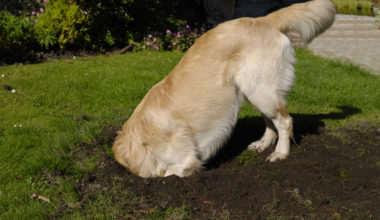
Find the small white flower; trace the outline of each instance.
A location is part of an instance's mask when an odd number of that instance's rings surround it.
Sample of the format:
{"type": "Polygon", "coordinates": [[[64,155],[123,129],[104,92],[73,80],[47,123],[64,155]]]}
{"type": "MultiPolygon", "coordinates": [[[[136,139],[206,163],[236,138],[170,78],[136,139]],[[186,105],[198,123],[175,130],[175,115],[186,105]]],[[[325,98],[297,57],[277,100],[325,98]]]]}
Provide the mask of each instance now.
{"type": "Polygon", "coordinates": [[[13,127],[17,127],[17,125],[13,125],[13,127]]]}
{"type": "Polygon", "coordinates": [[[73,59],[76,59],[78,57],[74,56],[73,55],[73,59]]]}
{"type": "Polygon", "coordinates": [[[14,93],[17,91],[14,89],[13,88],[11,92],[14,93]]]}
{"type": "Polygon", "coordinates": [[[5,74],[2,74],[1,77],[4,78],[5,76],[5,74]]]}
{"type": "Polygon", "coordinates": [[[22,124],[21,124],[17,127],[22,127],[22,124]]]}

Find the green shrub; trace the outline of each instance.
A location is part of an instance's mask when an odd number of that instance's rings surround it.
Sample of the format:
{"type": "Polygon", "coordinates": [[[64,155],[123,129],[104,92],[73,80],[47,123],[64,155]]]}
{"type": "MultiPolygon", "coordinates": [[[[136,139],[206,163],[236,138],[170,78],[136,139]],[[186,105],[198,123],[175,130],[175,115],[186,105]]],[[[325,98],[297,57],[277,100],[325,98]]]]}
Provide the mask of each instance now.
{"type": "Polygon", "coordinates": [[[334,3],[336,7],[339,14],[345,14],[362,15],[373,16],[373,11],[372,13],[373,6],[370,0],[333,0],[334,3]]]}
{"type": "Polygon", "coordinates": [[[169,21],[172,17],[176,19],[186,20],[188,24],[194,26],[195,23],[204,23],[205,17],[201,1],[163,0],[110,0],[106,1],[102,0],[76,0],[77,4],[85,11],[88,12],[89,20],[88,33],[91,40],[91,49],[98,50],[108,49],[114,47],[124,47],[132,41],[141,42],[145,36],[152,33],[152,30],[164,33],[167,29],[174,30],[173,24],[169,21]]]}
{"type": "Polygon", "coordinates": [[[87,18],[84,12],[80,9],[78,5],[74,3],[71,3],[67,0],[50,0],[46,5],[45,11],[41,13],[36,23],[38,32],[38,36],[40,44],[46,47],[46,49],[54,45],[58,44],[60,49],[65,49],[69,44],[74,45],[72,44],[78,43],[85,40],[86,29],[85,25],[87,21],[87,18]]]}
{"type": "Polygon", "coordinates": [[[373,11],[372,10],[373,6],[371,2],[367,0],[360,0],[358,3],[359,13],[360,15],[364,15],[371,16],[373,15],[373,11]]]}
{"type": "Polygon", "coordinates": [[[206,26],[203,24],[202,26],[196,25],[192,28],[186,21],[170,17],[172,18],[167,19],[169,24],[171,24],[171,27],[163,31],[149,31],[147,35],[145,36],[141,42],[135,44],[134,50],[137,51],[150,50],[154,50],[185,51],[191,47],[195,42],[206,30],[206,26]]]}
{"type": "Polygon", "coordinates": [[[358,4],[356,0],[334,0],[334,4],[335,3],[337,8],[337,12],[340,14],[357,14],[358,12],[358,4]]]}
{"type": "Polygon", "coordinates": [[[132,42],[140,42],[154,30],[161,33],[162,44],[159,48],[168,48],[176,44],[175,50],[185,50],[194,42],[198,35],[193,29],[199,27],[205,20],[203,6],[200,1],[162,0],[110,0],[106,1],[102,0],[28,0],[22,1],[10,0],[5,7],[10,8],[11,12],[3,12],[0,27],[0,51],[4,57],[10,51],[21,51],[13,48],[19,47],[26,51],[33,52],[59,49],[64,50],[88,50],[103,51],[115,48],[124,47],[132,42]],[[178,35],[173,36],[166,34],[166,30],[170,30],[178,35]],[[186,28],[185,24],[192,25],[192,29],[186,28]]]}
{"type": "Polygon", "coordinates": [[[22,11],[27,9],[30,10],[35,10],[39,7],[40,3],[43,0],[21,0],[23,1],[17,0],[2,0],[0,4],[0,11],[4,10],[11,13],[15,15],[19,15],[22,11]]]}
{"type": "Polygon", "coordinates": [[[379,30],[380,28],[380,9],[375,9],[374,12],[376,16],[376,19],[374,23],[375,23],[375,24],[378,28],[379,30]]]}
{"type": "MultiPolygon", "coordinates": [[[[84,12],[88,14],[87,32],[89,37],[89,42],[87,42],[86,49],[95,50],[100,50],[102,51],[114,47],[124,47],[132,37],[130,23],[133,20],[128,11],[128,9],[134,0],[106,0],[108,1],[100,0],[76,0],[77,4],[81,7],[84,12]]],[[[145,16],[150,16],[146,14],[145,16]]]]}
{"type": "Polygon", "coordinates": [[[15,57],[25,56],[25,52],[38,48],[39,46],[35,37],[35,31],[34,22],[22,16],[20,17],[15,16],[8,12],[4,11],[0,11],[0,59],[5,60],[10,60],[12,63],[13,61],[19,59],[15,57]]]}
{"type": "Polygon", "coordinates": [[[1,11],[0,14],[0,45],[9,47],[16,46],[22,46],[26,44],[34,44],[34,26],[33,22],[23,17],[17,17],[5,11],[1,11]]]}

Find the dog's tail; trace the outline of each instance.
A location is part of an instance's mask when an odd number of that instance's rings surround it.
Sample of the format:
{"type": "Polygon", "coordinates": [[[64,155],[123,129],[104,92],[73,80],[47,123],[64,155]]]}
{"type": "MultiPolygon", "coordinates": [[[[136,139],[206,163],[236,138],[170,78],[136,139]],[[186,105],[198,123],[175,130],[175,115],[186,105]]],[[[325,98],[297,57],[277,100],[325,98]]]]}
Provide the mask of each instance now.
{"type": "Polygon", "coordinates": [[[269,15],[265,18],[272,24],[276,25],[279,30],[290,38],[295,34],[299,36],[303,43],[310,43],[313,38],[323,32],[332,25],[335,19],[336,10],[332,0],[314,0],[308,2],[299,4],[295,4],[291,6],[277,11],[269,15]]]}

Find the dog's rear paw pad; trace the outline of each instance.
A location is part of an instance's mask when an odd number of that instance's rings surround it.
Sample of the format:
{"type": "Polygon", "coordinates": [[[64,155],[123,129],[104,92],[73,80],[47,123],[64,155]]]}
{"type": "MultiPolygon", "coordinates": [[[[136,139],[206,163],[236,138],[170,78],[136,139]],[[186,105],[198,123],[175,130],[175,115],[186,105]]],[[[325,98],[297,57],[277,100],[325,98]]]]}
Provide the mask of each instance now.
{"type": "Polygon", "coordinates": [[[274,162],[285,159],[287,158],[288,154],[281,153],[277,152],[273,152],[273,153],[269,155],[266,159],[266,161],[273,162],[274,162]]]}
{"type": "Polygon", "coordinates": [[[264,141],[259,141],[261,140],[251,143],[248,147],[248,150],[252,151],[256,151],[260,153],[264,151],[268,146],[265,146],[263,142],[264,141]]]}

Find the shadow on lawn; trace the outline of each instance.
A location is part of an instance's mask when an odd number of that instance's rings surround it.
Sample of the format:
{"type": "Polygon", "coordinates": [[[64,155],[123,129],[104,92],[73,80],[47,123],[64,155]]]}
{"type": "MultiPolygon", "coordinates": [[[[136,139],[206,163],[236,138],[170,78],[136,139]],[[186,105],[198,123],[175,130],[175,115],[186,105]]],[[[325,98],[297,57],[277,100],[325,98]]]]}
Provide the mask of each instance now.
{"type": "MultiPolygon", "coordinates": [[[[259,139],[263,135],[265,128],[264,120],[260,117],[246,117],[238,120],[237,124],[231,137],[227,144],[220,150],[214,158],[213,158],[205,165],[207,169],[217,168],[223,163],[231,160],[245,150],[250,143],[259,139]]],[[[361,113],[361,110],[357,108],[348,106],[337,106],[342,112],[333,112],[325,114],[290,114],[293,119],[293,132],[296,143],[299,144],[302,139],[302,137],[306,135],[319,134],[320,129],[325,126],[322,120],[327,119],[332,119],[336,120],[343,119],[356,114],[361,113]]]]}

